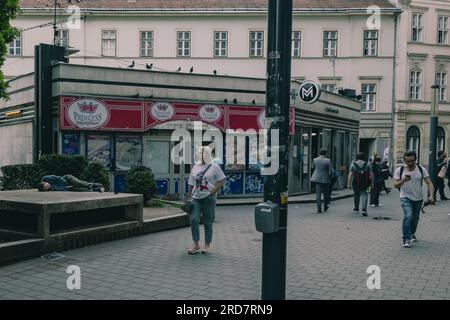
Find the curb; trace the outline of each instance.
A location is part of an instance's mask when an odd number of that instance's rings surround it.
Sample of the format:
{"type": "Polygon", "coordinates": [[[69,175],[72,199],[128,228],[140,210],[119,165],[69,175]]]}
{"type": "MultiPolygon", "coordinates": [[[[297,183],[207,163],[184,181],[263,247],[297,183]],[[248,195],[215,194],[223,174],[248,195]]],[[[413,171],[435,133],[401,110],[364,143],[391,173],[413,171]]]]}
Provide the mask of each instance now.
{"type": "MultiPolygon", "coordinates": [[[[217,202],[216,206],[241,206],[252,205],[256,205],[262,202],[263,201],[262,197],[261,200],[256,201],[240,202],[233,202],[221,203],[217,202]]],[[[309,199],[307,200],[288,200],[288,203],[291,204],[312,203],[316,203],[315,199],[309,199]]],[[[180,202],[166,200],[162,200],[158,199],[160,202],[174,206],[179,207],[183,204],[180,202]]],[[[351,198],[355,195],[351,194],[347,194],[347,195],[336,196],[331,198],[331,201],[339,200],[349,198],[351,198]]]]}

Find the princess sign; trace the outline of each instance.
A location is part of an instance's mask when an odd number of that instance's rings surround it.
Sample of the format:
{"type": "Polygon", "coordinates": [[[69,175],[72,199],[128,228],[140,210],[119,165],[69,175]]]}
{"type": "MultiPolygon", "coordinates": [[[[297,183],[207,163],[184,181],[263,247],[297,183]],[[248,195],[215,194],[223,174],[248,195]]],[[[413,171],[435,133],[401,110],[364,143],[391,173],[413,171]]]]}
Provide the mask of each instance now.
{"type": "Polygon", "coordinates": [[[312,81],[303,81],[298,90],[298,94],[297,96],[300,101],[307,104],[311,104],[315,102],[319,99],[321,94],[321,90],[320,85],[312,81]]]}

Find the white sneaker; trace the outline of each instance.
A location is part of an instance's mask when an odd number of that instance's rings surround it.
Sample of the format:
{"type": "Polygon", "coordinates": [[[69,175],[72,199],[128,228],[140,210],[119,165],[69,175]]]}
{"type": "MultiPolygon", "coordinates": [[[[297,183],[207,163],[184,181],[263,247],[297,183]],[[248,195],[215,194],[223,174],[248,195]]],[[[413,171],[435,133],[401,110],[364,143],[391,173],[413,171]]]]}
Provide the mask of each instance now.
{"type": "Polygon", "coordinates": [[[370,207],[375,207],[375,204],[370,204],[370,207]]]}
{"type": "Polygon", "coordinates": [[[410,241],[408,240],[404,240],[402,247],[409,248],[411,247],[410,241]]]}

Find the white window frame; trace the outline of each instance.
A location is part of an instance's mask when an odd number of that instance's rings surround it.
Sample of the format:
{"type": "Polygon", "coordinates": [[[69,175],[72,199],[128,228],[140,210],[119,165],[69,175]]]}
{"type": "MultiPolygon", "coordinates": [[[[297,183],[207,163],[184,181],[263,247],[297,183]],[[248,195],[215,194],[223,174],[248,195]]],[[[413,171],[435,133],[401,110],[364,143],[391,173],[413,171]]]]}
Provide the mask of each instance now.
{"type": "Polygon", "coordinates": [[[421,101],[422,99],[422,84],[423,74],[422,70],[415,69],[411,69],[409,73],[409,100],[416,101],[421,101]]]}
{"type": "Polygon", "coordinates": [[[22,38],[22,32],[23,31],[19,30],[19,35],[12,40],[8,45],[8,49],[7,56],[13,57],[14,56],[21,56],[23,55],[22,38]]]}
{"type": "Polygon", "coordinates": [[[300,30],[295,30],[293,31],[292,32],[292,57],[295,58],[299,58],[301,57],[302,43],[302,31],[300,30]]]}
{"type": "Polygon", "coordinates": [[[102,31],[101,29],[102,41],[102,56],[109,57],[115,57],[117,54],[117,31],[112,29],[103,29],[102,31]]]}
{"type": "Polygon", "coordinates": [[[214,31],[213,35],[214,37],[214,44],[213,53],[214,57],[227,57],[228,55],[228,31],[214,31]]]}
{"type": "Polygon", "coordinates": [[[364,30],[363,35],[363,56],[378,56],[378,42],[379,44],[378,37],[379,33],[378,30],[364,30]]]}
{"type": "Polygon", "coordinates": [[[337,30],[324,30],[323,33],[323,56],[326,57],[337,57],[338,53],[338,44],[339,34],[337,30]],[[330,36],[334,34],[334,37],[330,36]]]}
{"type": "Polygon", "coordinates": [[[439,86],[439,102],[445,102],[447,101],[448,87],[448,73],[445,71],[439,71],[437,72],[436,73],[436,84],[440,85],[439,86]]]}
{"type": "Polygon", "coordinates": [[[377,83],[362,83],[361,88],[361,92],[362,100],[361,98],[362,106],[362,111],[365,112],[375,112],[377,109],[377,91],[378,87],[377,83]]]}
{"type": "Polygon", "coordinates": [[[151,30],[140,30],[139,33],[139,47],[140,57],[153,57],[154,53],[154,32],[151,30]]]}
{"type": "Polygon", "coordinates": [[[424,16],[424,14],[419,12],[412,12],[411,21],[411,42],[423,42],[424,26],[423,20],[424,16]]]}
{"type": "Polygon", "coordinates": [[[323,83],[321,84],[322,90],[335,93],[337,92],[337,83],[323,83]],[[334,87],[334,89],[330,89],[332,88],[334,87]]]}
{"type": "Polygon", "coordinates": [[[420,145],[421,135],[420,130],[417,126],[413,125],[415,126],[410,126],[406,132],[407,145],[407,149],[408,151],[413,150],[411,151],[416,151],[417,156],[417,160],[419,160],[420,154],[420,145]],[[408,133],[412,127],[414,127],[418,130],[419,134],[418,136],[408,136],[408,133]]]}
{"type": "Polygon", "coordinates": [[[177,31],[177,57],[190,57],[191,55],[191,31],[182,30],[178,30],[180,31],[177,31]]]}
{"type": "Polygon", "coordinates": [[[249,57],[254,58],[256,58],[263,57],[264,47],[264,31],[260,30],[252,30],[250,31],[249,32],[249,57]]]}
{"type": "Polygon", "coordinates": [[[437,43],[440,44],[449,44],[449,40],[448,36],[449,30],[449,16],[438,16],[438,24],[437,29],[438,27],[437,38],[437,43]]]}
{"type": "Polygon", "coordinates": [[[57,45],[67,47],[69,46],[69,29],[58,29],[56,30],[55,41],[55,45],[57,45]]]}

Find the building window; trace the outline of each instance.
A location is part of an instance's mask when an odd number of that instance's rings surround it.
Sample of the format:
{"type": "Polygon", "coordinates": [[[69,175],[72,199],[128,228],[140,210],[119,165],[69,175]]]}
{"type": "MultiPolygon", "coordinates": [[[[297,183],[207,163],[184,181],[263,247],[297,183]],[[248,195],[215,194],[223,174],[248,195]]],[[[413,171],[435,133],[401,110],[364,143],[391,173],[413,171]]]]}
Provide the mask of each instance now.
{"type": "Polygon", "coordinates": [[[377,85],[375,84],[363,84],[362,87],[362,111],[376,111],[376,95],[377,85]]]}
{"type": "Polygon", "coordinates": [[[67,29],[58,29],[60,30],[56,30],[55,39],[55,45],[60,46],[68,47],[69,45],[69,30],[67,29]]]}
{"type": "Polygon", "coordinates": [[[436,85],[437,83],[440,87],[439,88],[439,100],[440,102],[444,102],[447,101],[447,73],[445,72],[437,72],[436,77],[436,85]]]}
{"type": "Polygon", "coordinates": [[[412,16],[412,28],[411,41],[414,42],[421,42],[423,41],[422,36],[423,38],[423,14],[421,13],[413,13],[412,16]]]}
{"type": "Polygon", "coordinates": [[[191,32],[189,31],[181,31],[177,32],[177,56],[180,57],[190,57],[191,53],[191,32]]]}
{"type": "Polygon", "coordinates": [[[415,126],[412,126],[408,129],[407,134],[407,151],[416,151],[417,157],[418,162],[419,160],[420,152],[420,133],[419,129],[415,126]]]}
{"type": "Polygon", "coordinates": [[[333,84],[321,84],[322,90],[330,92],[336,93],[337,86],[334,82],[333,84]]]}
{"type": "Polygon", "coordinates": [[[116,31],[114,30],[103,30],[102,33],[102,55],[105,56],[109,56],[111,57],[116,56],[116,31]]]}
{"type": "Polygon", "coordinates": [[[22,37],[21,31],[18,36],[13,40],[9,43],[8,48],[8,55],[11,56],[21,56],[22,54],[22,42],[21,35],[22,37]]]}
{"type": "Polygon", "coordinates": [[[250,31],[250,57],[262,57],[263,55],[264,41],[264,32],[262,31],[250,31]]]}
{"type": "Polygon", "coordinates": [[[140,56],[143,57],[152,57],[153,55],[153,39],[154,41],[153,35],[153,31],[141,31],[140,34],[140,56]]]}
{"type": "Polygon", "coordinates": [[[228,32],[224,31],[217,31],[219,32],[214,32],[214,56],[217,57],[227,57],[228,53],[228,32]]]}
{"type": "Polygon", "coordinates": [[[438,44],[448,44],[448,40],[449,22],[449,17],[438,16],[438,38],[437,40],[438,44]]]}
{"type": "Polygon", "coordinates": [[[378,31],[369,30],[365,30],[364,33],[364,45],[363,43],[364,49],[364,53],[363,51],[364,56],[377,56],[378,42],[378,31]]]}
{"type": "Polygon", "coordinates": [[[443,128],[442,127],[438,127],[437,130],[437,149],[435,150],[440,151],[444,151],[445,149],[445,132],[443,128]]]}
{"type": "Polygon", "coordinates": [[[414,71],[410,71],[410,90],[409,96],[410,100],[421,100],[421,96],[422,78],[422,72],[420,71],[416,71],[412,70],[414,71]]]}
{"type": "Polygon", "coordinates": [[[296,57],[297,58],[301,56],[301,31],[293,31],[292,34],[292,57],[296,57]]]}
{"type": "Polygon", "coordinates": [[[324,45],[323,46],[323,56],[326,57],[330,57],[337,56],[338,33],[337,31],[324,31],[323,36],[324,45]]]}

